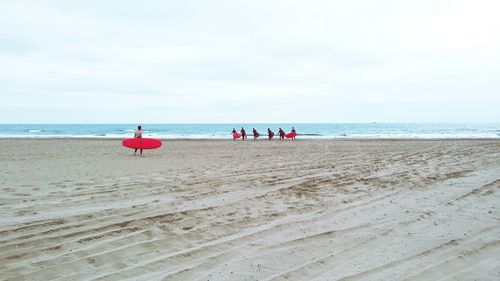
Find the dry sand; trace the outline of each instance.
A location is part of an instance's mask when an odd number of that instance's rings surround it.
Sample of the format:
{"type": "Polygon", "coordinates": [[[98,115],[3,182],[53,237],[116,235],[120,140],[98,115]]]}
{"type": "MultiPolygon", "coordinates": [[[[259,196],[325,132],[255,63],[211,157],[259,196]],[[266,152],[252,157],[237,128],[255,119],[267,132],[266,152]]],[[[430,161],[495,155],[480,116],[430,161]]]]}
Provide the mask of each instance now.
{"type": "Polygon", "coordinates": [[[162,148],[135,157],[116,140],[12,140],[2,139],[0,146],[0,280],[19,280],[364,280],[500,280],[500,140],[390,141],[312,141],[261,142],[203,141],[165,141],[162,148]]]}

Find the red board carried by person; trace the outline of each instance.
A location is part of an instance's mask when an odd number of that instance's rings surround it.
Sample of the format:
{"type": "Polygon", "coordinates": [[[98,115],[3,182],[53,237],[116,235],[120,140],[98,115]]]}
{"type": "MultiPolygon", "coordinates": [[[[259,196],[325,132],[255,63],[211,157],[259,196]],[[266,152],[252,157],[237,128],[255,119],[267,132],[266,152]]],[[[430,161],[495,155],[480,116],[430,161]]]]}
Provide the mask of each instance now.
{"type": "Polygon", "coordinates": [[[286,138],[291,138],[296,137],[297,133],[296,135],[296,132],[292,132],[285,135],[286,138]]]}
{"type": "Polygon", "coordinates": [[[232,134],[233,138],[237,139],[241,137],[241,134],[236,132],[237,133],[234,133],[232,134]]]}
{"type": "Polygon", "coordinates": [[[122,145],[125,147],[133,149],[155,149],[161,147],[162,143],[162,141],[158,139],[148,138],[130,138],[122,141],[122,145]]]}

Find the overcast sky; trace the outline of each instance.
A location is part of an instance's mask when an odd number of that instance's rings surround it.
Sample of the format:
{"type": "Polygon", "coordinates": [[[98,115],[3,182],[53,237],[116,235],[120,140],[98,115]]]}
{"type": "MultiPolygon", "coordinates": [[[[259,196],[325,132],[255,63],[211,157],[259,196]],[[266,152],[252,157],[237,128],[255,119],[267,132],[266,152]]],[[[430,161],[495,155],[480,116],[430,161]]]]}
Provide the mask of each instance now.
{"type": "Polygon", "coordinates": [[[0,0],[0,123],[135,123],[284,122],[500,122],[500,0],[427,0],[281,1],[264,0],[240,1],[147,1],[44,1],[0,0]]]}

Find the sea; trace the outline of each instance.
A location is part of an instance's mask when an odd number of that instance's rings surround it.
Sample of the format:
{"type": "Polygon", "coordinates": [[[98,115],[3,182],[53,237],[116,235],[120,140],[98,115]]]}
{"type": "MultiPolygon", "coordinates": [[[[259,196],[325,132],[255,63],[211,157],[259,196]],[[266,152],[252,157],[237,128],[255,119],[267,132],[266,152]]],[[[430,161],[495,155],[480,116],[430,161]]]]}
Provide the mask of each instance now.
{"type": "Polygon", "coordinates": [[[243,126],[250,137],[254,127],[263,136],[267,135],[268,127],[276,133],[280,128],[289,133],[293,126],[298,134],[297,139],[422,139],[475,138],[500,139],[500,123],[358,123],[317,123],[313,124],[299,123],[292,124],[280,123],[257,123],[255,124],[0,124],[0,138],[125,138],[132,137],[138,125],[142,125],[144,137],[149,137],[167,139],[230,139],[233,127],[239,132],[243,126]]]}

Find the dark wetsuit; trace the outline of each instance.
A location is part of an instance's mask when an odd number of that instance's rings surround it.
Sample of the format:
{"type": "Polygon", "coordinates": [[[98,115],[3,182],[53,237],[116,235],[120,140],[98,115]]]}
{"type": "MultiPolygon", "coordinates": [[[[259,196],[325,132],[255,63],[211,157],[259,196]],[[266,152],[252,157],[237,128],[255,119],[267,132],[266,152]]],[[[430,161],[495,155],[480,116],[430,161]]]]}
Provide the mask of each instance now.
{"type": "Polygon", "coordinates": [[[279,133],[278,131],[281,140],[283,140],[285,137],[285,132],[283,130],[279,130],[279,133]]]}
{"type": "Polygon", "coordinates": [[[268,135],[270,141],[274,136],[274,133],[270,130],[268,130],[268,135]]]}

